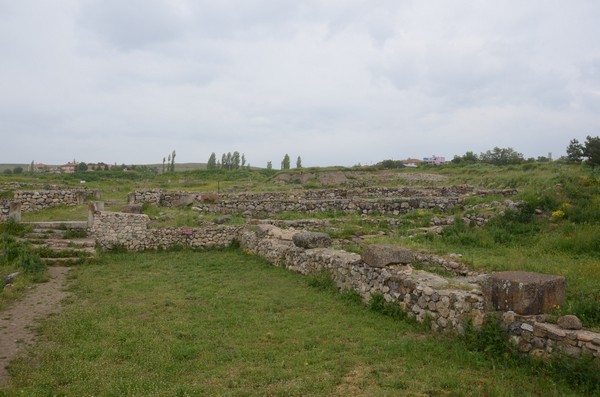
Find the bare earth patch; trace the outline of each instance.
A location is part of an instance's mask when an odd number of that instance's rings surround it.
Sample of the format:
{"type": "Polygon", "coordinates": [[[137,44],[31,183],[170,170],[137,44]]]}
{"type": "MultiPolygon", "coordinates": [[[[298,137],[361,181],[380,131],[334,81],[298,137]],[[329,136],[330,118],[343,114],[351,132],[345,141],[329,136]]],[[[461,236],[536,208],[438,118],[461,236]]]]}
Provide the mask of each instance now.
{"type": "Polygon", "coordinates": [[[6,368],[10,361],[23,352],[34,342],[36,336],[35,327],[38,321],[51,314],[61,312],[61,301],[69,295],[64,289],[67,274],[70,268],[66,267],[49,267],[48,271],[50,279],[48,282],[36,285],[25,294],[24,298],[10,305],[8,309],[0,312],[0,385],[5,385],[8,374],[6,368]]]}

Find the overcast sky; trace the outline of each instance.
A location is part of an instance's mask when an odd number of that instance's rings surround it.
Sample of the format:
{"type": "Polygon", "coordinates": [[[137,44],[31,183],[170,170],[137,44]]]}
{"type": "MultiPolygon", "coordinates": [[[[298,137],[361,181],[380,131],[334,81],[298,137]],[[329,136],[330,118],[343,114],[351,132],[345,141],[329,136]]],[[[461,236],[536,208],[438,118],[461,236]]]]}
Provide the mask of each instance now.
{"type": "Polygon", "coordinates": [[[553,1],[405,0],[262,0],[0,0],[0,163],[29,163],[33,160],[49,164],[77,161],[136,164],[159,163],[174,149],[177,162],[206,162],[212,152],[240,151],[251,165],[264,167],[269,159],[277,169],[286,152],[294,161],[300,155],[304,166],[371,164],[382,160],[435,155],[448,157],[468,151],[479,153],[497,146],[513,148],[528,157],[563,155],[570,140],[600,135],[600,0],[553,1]]]}

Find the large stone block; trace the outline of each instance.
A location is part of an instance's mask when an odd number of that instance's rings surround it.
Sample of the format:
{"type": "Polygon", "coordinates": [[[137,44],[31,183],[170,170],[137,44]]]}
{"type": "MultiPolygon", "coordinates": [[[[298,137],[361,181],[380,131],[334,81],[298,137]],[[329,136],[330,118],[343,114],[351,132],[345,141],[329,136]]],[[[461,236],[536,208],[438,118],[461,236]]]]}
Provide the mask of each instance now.
{"type": "Polygon", "coordinates": [[[362,254],[362,258],[364,262],[373,267],[377,267],[379,268],[395,264],[410,264],[413,260],[413,255],[411,251],[398,246],[381,244],[373,244],[366,247],[362,254]]]}
{"type": "Polygon", "coordinates": [[[301,232],[294,235],[293,236],[292,240],[297,247],[309,249],[316,248],[326,248],[331,246],[331,239],[329,235],[325,233],[315,232],[301,232]]]}
{"type": "Polygon", "coordinates": [[[522,315],[533,315],[540,314],[556,306],[564,304],[566,283],[565,277],[528,272],[514,271],[492,273],[484,284],[483,289],[486,305],[490,310],[513,311],[522,315]]]}

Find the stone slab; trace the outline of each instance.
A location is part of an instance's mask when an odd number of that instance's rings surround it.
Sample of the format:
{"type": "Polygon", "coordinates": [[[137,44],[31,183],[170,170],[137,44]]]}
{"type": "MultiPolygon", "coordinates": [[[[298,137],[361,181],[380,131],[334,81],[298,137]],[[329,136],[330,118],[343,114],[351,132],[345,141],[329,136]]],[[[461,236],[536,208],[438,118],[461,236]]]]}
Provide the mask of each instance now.
{"type": "Polygon", "coordinates": [[[295,245],[298,247],[309,249],[318,248],[326,248],[331,246],[331,239],[329,235],[325,233],[317,232],[301,232],[293,235],[292,239],[295,245]]]}
{"type": "Polygon", "coordinates": [[[381,244],[373,244],[366,247],[362,254],[362,258],[364,262],[373,267],[381,268],[389,265],[398,264],[410,264],[413,260],[413,252],[398,246],[381,244]]]}
{"type": "Polygon", "coordinates": [[[528,272],[515,271],[492,273],[483,286],[483,291],[486,304],[489,310],[512,311],[521,315],[531,315],[540,314],[558,305],[563,305],[565,297],[566,282],[565,277],[528,272]]]}

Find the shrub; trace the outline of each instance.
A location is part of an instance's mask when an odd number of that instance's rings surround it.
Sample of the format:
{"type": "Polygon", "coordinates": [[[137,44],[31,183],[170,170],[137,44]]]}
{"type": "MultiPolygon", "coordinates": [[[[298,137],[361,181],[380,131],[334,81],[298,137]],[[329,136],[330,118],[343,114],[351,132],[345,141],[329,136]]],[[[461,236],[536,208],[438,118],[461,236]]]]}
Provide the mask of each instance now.
{"type": "Polygon", "coordinates": [[[82,229],[68,229],[65,233],[64,237],[67,239],[80,238],[84,238],[88,235],[86,230],[82,229]]]}
{"type": "Polygon", "coordinates": [[[307,281],[309,286],[314,287],[321,290],[334,292],[337,293],[338,289],[334,281],[330,272],[324,269],[317,273],[308,277],[307,281]]]}
{"type": "Polygon", "coordinates": [[[511,352],[514,352],[514,348],[510,343],[507,337],[507,333],[503,327],[501,322],[495,315],[489,315],[484,321],[481,327],[477,329],[473,326],[471,322],[467,322],[465,326],[465,331],[462,337],[463,342],[467,345],[468,348],[475,351],[484,352],[494,357],[509,357],[511,352]]]}
{"type": "Polygon", "coordinates": [[[372,311],[380,313],[397,319],[404,320],[407,318],[407,315],[397,303],[386,302],[384,295],[380,294],[372,294],[370,302],[369,300],[368,308],[372,311]]]}
{"type": "Polygon", "coordinates": [[[28,232],[30,228],[21,223],[18,222],[11,218],[5,222],[0,224],[0,233],[5,233],[9,235],[20,237],[24,236],[28,232]]]}
{"type": "Polygon", "coordinates": [[[26,248],[22,248],[20,252],[18,257],[19,265],[25,273],[40,273],[45,271],[46,267],[37,254],[35,254],[26,248]]]}

